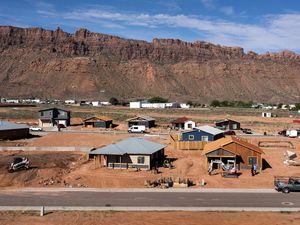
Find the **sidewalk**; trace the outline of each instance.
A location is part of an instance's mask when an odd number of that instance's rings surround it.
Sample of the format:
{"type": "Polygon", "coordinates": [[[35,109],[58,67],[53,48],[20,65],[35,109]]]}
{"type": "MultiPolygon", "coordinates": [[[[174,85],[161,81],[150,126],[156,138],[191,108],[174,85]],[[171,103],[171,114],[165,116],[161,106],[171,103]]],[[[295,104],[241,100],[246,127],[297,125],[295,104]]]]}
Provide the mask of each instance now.
{"type": "Polygon", "coordinates": [[[278,192],[274,189],[253,189],[231,188],[207,188],[203,187],[205,188],[171,188],[167,189],[151,188],[0,188],[0,192],[176,192],[197,193],[276,193],[278,192]]]}

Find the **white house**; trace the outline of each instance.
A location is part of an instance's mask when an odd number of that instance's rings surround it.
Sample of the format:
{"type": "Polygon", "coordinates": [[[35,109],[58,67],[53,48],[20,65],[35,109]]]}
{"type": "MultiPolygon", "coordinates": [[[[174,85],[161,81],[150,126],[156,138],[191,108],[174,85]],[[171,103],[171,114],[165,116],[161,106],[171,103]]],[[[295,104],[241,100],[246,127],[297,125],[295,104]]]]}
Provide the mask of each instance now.
{"type": "Polygon", "coordinates": [[[270,112],[262,112],[262,117],[268,117],[269,118],[273,116],[274,115],[270,112]]]}
{"type": "Polygon", "coordinates": [[[130,108],[141,108],[142,106],[141,107],[141,102],[139,101],[135,102],[130,102],[130,108]]]}

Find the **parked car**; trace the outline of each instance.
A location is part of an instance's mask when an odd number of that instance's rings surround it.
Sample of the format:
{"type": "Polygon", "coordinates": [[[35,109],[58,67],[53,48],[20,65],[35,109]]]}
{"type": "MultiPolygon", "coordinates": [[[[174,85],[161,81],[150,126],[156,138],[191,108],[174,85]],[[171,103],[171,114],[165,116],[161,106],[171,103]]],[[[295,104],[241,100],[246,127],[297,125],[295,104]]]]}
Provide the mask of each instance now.
{"type": "Polygon", "coordinates": [[[236,135],[235,131],[228,130],[230,131],[226,131],[225,130],[224,135],[236,135]]]}
{"type": "Polygon", "coordinates": [[[29,128],[31,132],[32,131],[42,131],[42,128],[41,127],[37,127],[33,126],[29,128]]]}
{"type": "Polygon", "coordinates": [[[287,130],[282,130],[278,132],[278,135],[285,136],[287,136],[287,130]]]}
{"type": "Polygon", "coordinates": [[[280,191],[284,193],[288,193],[292,191],[300,191],[300,178],[298,177],[276,177],[275,176],[274,181],[275,190],[280,191]]]}
{"type": "Polygon", "coordinates": [[[246,134],[253,134],[251,129],[247,128],[241,128],[242,132],[246,134]]]}
{"type": "Polygon", "coordinates": [[[143,125],[135,125],[131,126],[128,130],[129,133],[145,133],[146,129],[147,128],[143,125]]]}
{"type": "Polygon", "coordinates": [[[14,157],[13,161],[9,167],[8,170],[10,172],[12,172],[23,169],[29,169],[30,166],[29,165],[30,162],[29,161],[26,157],[14,157]]]}

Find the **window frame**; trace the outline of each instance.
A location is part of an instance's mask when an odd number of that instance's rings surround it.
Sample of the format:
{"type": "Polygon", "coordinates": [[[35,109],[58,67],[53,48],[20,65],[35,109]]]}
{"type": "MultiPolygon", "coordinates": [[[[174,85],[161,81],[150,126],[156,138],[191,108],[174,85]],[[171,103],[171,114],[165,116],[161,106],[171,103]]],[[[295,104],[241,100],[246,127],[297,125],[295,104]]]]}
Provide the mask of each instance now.
{"type": "Polygon", "coordinates": [[[248,156],[247,162],[248,166],[257,165],[258,157],[256,156],[248,156]],[[253,157],[255,160],[254,164],[253,162],[253,157]],[[250,164],[250,159],[252,159],[251,162],[250,164]]]}
{"type": "Polygon", "coordinates": [[[201,136],[201,141],[207,141],[205,142],[209,141],[209,136],[201,136]],[[203,139],[206,138],[206,140],[203,139]]]}
{"type": "Polygon", "coordinates": [[[188,135],[188,140],[190,141],[195,140],[195,135],[188,135]]]}
{"type": "Polygon", "coordinates": [[[137,164],[144,165],[145,165],[145,156],[138,156],[137,159],[137,164]],[[141,161],[142,161],[142,162],[141,163],[141,161]]]}

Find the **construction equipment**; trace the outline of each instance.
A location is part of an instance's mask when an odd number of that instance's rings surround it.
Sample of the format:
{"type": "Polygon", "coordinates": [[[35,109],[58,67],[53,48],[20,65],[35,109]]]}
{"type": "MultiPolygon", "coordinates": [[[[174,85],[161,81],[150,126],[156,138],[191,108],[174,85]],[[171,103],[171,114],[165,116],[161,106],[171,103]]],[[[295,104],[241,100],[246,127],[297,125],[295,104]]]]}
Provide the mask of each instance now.
{"type": "Polygon", "coordinates": [[[209,169],[208,171],[209,175],[213,175],[212,174],[214,164],[220,164],[221,167],[223,171],[222,172],[222,176],[227,178],[232,177],[238,177],[235,161],[236,160],[227,160],[227,164],[223,164],[225,163],[221,161],[223,160],[211,160],[209,169]]]}
{"type": "Polygon", "coordinates": [[[163,167],[166,168],[168,168],[171,169],[175,167],[173,166],[170,159],[165,159],[163,163],[163,167]]]}
{"type": "Polygon", "coordinates": [[[28,169],[30,168],[29,164],[30,164],[29,160],[25,157],[14,157],[13,161],[9,167],[8,170],[10,172],[14,172],[21,169],[28,169]]]}

